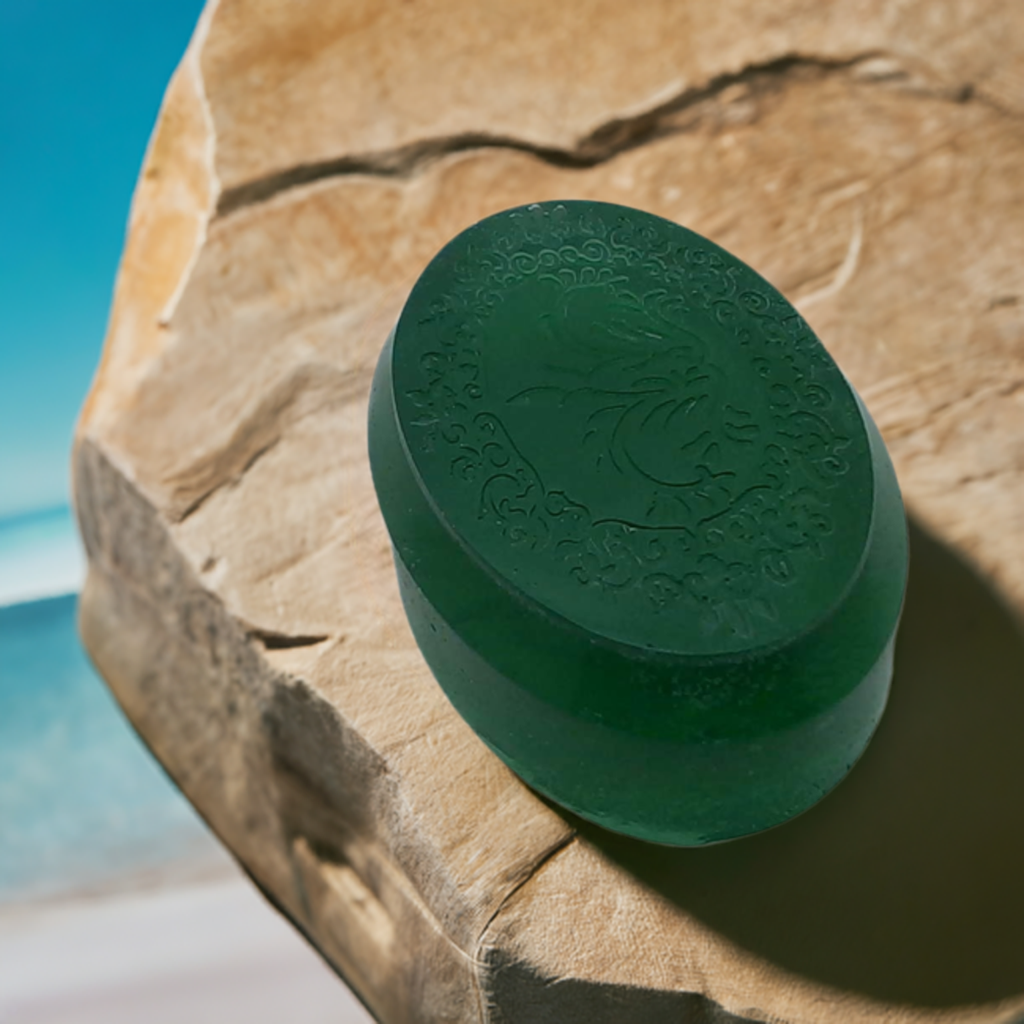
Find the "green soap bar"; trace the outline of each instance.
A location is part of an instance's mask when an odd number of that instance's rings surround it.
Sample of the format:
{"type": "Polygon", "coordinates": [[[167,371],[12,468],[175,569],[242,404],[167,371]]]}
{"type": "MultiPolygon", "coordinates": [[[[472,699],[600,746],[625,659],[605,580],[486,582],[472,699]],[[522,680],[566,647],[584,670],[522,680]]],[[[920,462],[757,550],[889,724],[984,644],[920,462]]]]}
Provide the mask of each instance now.
{"type": "Polygon", "coordinates": [[[867,744],[886,703],[908,560],[906,522],[894,470],[877,430],[850,384],[792,305],[747,265],[694,232],[641,211],[597,202],[566,201],[531,205],[491,216],[460,234],[435,257],[415,285],[377,366],[369,412],[370,461],[380,505],[392,539],[401,593],[418,645],[455,708],[497,755],[535,789],[592,822],[645,840],[698,846],[752,833],[783,822],[814,804],[844,777],[867,744]]]}

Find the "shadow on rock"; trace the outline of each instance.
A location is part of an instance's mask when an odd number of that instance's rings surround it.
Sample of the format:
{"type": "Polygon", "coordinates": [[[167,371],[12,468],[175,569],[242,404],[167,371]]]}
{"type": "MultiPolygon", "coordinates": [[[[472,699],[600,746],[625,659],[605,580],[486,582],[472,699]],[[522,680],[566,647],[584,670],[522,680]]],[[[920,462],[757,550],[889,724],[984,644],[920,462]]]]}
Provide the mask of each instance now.
{"type": "Polygon", "coordinates": [[[581,834],[649,885],[739,945],[807,978],[881,999],[938,1007],[995,1000],[1024,993],[1024,635],[1017,620],[988,584],[946,547],[912,524],[910,582],[898,644],[892,694],[879,730],[861,761],[833,794],[800,818],[762,835],[703,849],[674,850],[641,843],[580,823],[581,834]]]}

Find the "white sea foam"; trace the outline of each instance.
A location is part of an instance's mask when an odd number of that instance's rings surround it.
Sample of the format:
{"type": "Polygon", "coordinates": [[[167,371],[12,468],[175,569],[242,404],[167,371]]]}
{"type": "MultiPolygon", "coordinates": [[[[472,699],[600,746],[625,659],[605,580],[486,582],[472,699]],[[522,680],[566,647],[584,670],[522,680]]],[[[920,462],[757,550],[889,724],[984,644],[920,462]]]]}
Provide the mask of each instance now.
{"type": "Polygon", "coordinates": [[[63,506],[7,519],[0,519],[0,606],[8,605],[76,592],[81,588],[85,571],[85,559],[70,509],[63,506]]]}

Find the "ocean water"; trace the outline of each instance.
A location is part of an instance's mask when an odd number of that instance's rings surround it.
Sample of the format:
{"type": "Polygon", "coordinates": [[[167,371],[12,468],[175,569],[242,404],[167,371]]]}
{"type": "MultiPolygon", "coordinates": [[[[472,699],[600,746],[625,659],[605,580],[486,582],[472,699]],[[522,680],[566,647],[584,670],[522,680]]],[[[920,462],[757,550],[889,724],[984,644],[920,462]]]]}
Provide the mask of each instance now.
{"type": "Polygon", "coordinates": [[[86,656],[76,631],[76,595],[67,595],[0,607],[0,904],[114,885],[125,878],[187,862],[213,861],[222,856],[211,834],[140,741],[86,656]]]}

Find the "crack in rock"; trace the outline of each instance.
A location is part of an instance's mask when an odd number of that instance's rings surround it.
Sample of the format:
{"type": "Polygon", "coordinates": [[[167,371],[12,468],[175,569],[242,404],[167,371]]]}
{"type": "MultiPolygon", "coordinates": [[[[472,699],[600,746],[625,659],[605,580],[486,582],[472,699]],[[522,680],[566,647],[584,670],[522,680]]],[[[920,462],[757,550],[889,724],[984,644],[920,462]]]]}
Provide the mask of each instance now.
{"type": "Polygon", "coordinates": [[[745,85],[754,96],[784,87],[794,79],[843,73],[886,56],[875,49],[845,58],[832,59],[796,54],[790,54],[713,77],[702,86],[688,87],[674,97],[650,109],[628,117],[613,119],[598,127],[571,148],[546,146],[507,136],[476,132],[414,142],[394,149],[367,154],[343,156],[295,166],[222,191],[214,213],[218,218],[266,201],[283,192],[324,179],[357,175],[400,178],[412,177],[428,165],[448,155],[480,149],[507,149],[529,154],[553,166],[570,169],[588,169],[606,162],[623,153],[661,138],[693,129],[704,119],[706,103],[727,100],[726,92],[745,85]],[[679,116],[689,112],[695,116],[688,120],[679,116]]]}
{"type": "Polygon", "coordinates": [[[291,635],[269,630],[256,628],[249,630],[248,635],[263,646],[267,650],[275,650],[290,649],[314,646],[330,639],[329,635],[325,634],[305,635],[291,635]]]}

